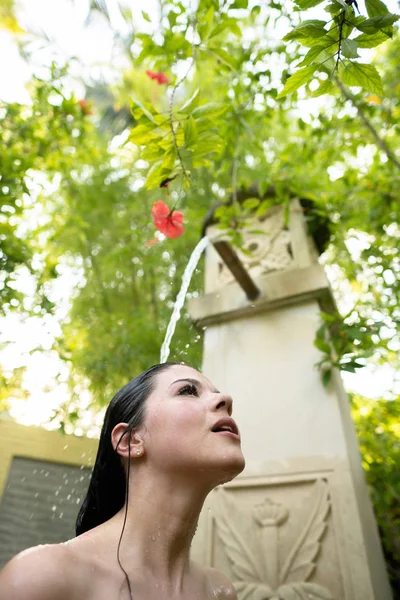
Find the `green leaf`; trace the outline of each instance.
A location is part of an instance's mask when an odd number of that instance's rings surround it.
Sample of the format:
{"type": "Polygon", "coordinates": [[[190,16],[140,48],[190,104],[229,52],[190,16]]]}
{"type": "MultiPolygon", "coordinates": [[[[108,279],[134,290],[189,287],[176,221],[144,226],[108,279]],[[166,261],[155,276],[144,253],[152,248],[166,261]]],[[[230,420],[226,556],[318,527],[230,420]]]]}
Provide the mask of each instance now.
{"type": "Polygon", "coordinates": [[[328,12],[333,16],[337,15],[337,14],[343,10],[343,8],[341,4],[337,2],[332,2],[326,6],[325,9],[328,12]]]}
{"type": "Polygon", "coordinates": [[[297,65],[297,68],[306,66],[314,62],[317,57],[327,48],[327,44],[322,44],[324,45],[318,45],[313,47],[308,51],[303,60],[300,64],[297,65]]]}
{"type": "Polygon", "coordinates": [[[257,209],[255,215],[257,217],[264,216],[267,211],[268,211],[272,204],[271,200],[263,200],[257,209]]]}
{"type": "Polygon", "coordinates": [[[303,10],[314,7],[321,3],[324,0],[295,0],[296,3],[299,8],[303,10]]]}
{"type": "Polygon", "coordinates": [[[373,65],[359,63],[354,61],[347,61],[341,65],[341,76],[343,83],[352,86],[358,86],[368,91],[373,92],[379,95],[383,95],[382,81],[380,76],[376,69],[373,65]]]}
{"type": "Polygon", "coordinates": [[[191,116],[183,123],[184,135],[185,147],[187,148],[191,147],[196,140],[197,134],[196,127],[196,123],[193,117],[191,116]]]}
{"type": "Polygon", "coordinates": [[[133,104],[137,106],[140,110],[149,120],[155,124],[156,124],[156,122],[153,116],[149,110],[138,100],[134,98],[132,100],[133,104]]]}
{"type": "Polygon", "coordinates": [[[360,48],[371,48],[375,47],[388,40],[389,36],[382,31],[378,31],[377,33],[370,35],[364,33],[359,35],[355,40],[360,48]]]}
{"type": "Polygon", "coordinates": [[[138,145],[146,144],[152,140],[157,137],[149,128],[147,125],[141,124],[132,129],[129,138],[132,142],[138,145]]]}
{"type": "Polygon", "coordinates": [[[358,51],[357,53],[358,46],[357,42],[355,40],[345,39],[343,40],[342,41],[341,50],[343,55],[347,58],[357,58],[358,56],[358,51]]]}
{"type": "Polygon", "coordinates": [[[243,206],[245,209],[250,211],[253,210],[258,207],[260,203],[260,199],[256,198],[248,198],[243,202],[243,206]]]}
{"type": "Polygon", "coordinates": [[[209,118],[218,116],[224,113],[228,109],[227,105],[222,103],[211,102],[205,104],[198,107],[191,113],[194,118],[204,117],[208,117],[209,118]]]}
{"type": "Polygon", "coordinates": [[[324,372],[322,378],[324,388],[325,387],[327,387],[331,380],[332,374],[332,370],[330,369],[325,371],[324,372]]]}
{"type": "Polygon", "coordinates": [[[218,46],[213,46],[206,49],[209,53],[213,55],[221,62],[228,67],[233,70],[237,70],[237,62],[235,58],[230,54],[218,46]]]}
{"type": "Polygon", "coordinates": [[[385,15],[385,14],[389,13],[389,11],[385,4],[380,0],[365,0],[365,3],[368,15],[370,18],[381,15],[385,15]]]}
{"type": "Polygon", "coordinates": [[[172,169],[167,169],[163,167],[160,163],[155,163],[150,169],[146,180],[145,187],[148,189],[154,189],[158,187],[163,180],[171,176],[172,172],[172,169]]]}
{"type": "Polygon", "coordinates": [[[299,39],[299,42],[304,46],[309,47],[313,47],[317,45],[321,45],[322,43],[327,46],[333,45],[338,43],[338,40],[328,34],[322,40],[322,37],[318,38],[308,37],[299,39]]]}
{"type": "Polygon", "coordinates": [[[226,33],[228,30],[236,36],[241,37],[242,32],[238,24],[236,19],[230,18],[225,18],[217,25],[211,31],[209,35],[209,39],[219,36],[222,33],[226,33]]]}
{"type": "Polygon", "coordinates": [[[218,152],[222,146],[222,142],[218,138],[218,143],[216,143],[216,140],[210,140],[200,141],[194,146],[193,151],[193,158],[197,158],[204,155],[208,154],[212,152],[218,152]]]}
{"type": "Polygon", "coordinates": [[[179,110],[179,112],[185,112],[193,104],[196,99],[198,99],[199,92],[199,88],[197,88],[193,94],[183,105],[179,110]]]}
{"type": "Polygon", "coordinates": [[[331,354],[331,348],[330,344],[326,341],[321,339],[315,339],[314,342],[314,346],[320,350],[320,351],[329,355],[331,354]]]}
{"type": "Polygon", "coordinates": [[[320,83],[319,87],[315,90],[313,90],[310,94],[311,97],[319,97],[325,94],[332,94],[335,88],[331,80],[329,79],[328,79],[320,83]]]}
{"type": "Polygon", "coordinates": [[[373,34],[379,31],[392,25],[399,19],[399,15],[389,14],[381,15],[368,19],[356,25],[356,28],[364,33],[373,34]]]}
{"type": "Polygon", "coordinates": [[[336,318],[337,317],[333,314],[322,311],[320,312],[320,316],[324,322],[328,323],[332,323],[335,322],[336,318]]]}
{"type": "Polygon", "coordinates": [[[247,9],[248,7],[248,0],[234,0],[233,4],[230,7],[230,8],[235,9],[247,9]]]}
{"type": "Polygon", "coordinates": [[[319,38],[324,36],[327,32],[325,29],[326,22],[321,20],[306,20],[298,25],[282,39],[285,41],[304,38],[319,38]]]}
{"type": "Polygon", "coordinates": [[[162,169],[169,170],[170,170],[174,167],[176,158],[176,150],[174,146],[165,154],[165,155],[161,165],[162,169]]]}
{"type": "Polygon", "coordinates": [[[214,8],[210,6],[205,15],[204,21],[199,24],[197,28],[198,33],[202,41],[205,41],[208,37],[212,28],[215,13],[214,8]]]}
{"type": "Polygon", "coordinates": [[[140,155],[143,160],[150,161],[158,160],[164,157],[165,151],[163,148],[153,143],[153,144],[145,146],[142,151],[140,155]]]}
{"type": "Polygon", "coordinates": [[[303,68],[295,72],[292,76],[288,78],[282,91],[278,94],[277,98],[281,98],[293,92],[299,88],[310,80],[313,74],[317,69],[319,65],[313,64],[303,68]]]}
{"type": "Polygon", "coordinates": [[[151,20],[149,16],[146,12],[142,10],[142,16],[145,21],[150,22],[151,22],[151,20]]]}

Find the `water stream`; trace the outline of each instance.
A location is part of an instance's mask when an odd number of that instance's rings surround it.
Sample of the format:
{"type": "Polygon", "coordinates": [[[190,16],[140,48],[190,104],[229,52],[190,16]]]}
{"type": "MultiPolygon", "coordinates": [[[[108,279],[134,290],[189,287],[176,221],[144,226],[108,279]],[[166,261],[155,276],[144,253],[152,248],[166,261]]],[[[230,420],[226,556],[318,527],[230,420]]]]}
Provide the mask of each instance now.
{"type": "Polygon", "coordinates": [[[179,321],[181,310],[183,306],[193,273],[200,259],[201,255],[208,243],[208,238],[206,236],[202,238],[193,251],[183,274],[181,287],[176,299],[172,314],[168,325],[160,353],[160,363],[163,363],[167,361],[170,351],[170,344],[178,321],[179,321]]]}

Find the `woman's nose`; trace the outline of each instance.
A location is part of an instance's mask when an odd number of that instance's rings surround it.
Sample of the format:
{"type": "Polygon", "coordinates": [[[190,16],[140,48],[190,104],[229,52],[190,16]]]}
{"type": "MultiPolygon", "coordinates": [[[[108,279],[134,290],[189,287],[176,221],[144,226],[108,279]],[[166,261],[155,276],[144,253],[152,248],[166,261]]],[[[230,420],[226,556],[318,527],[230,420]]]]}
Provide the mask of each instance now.
{"type": "Polygon", "coordinates": [[[229,416],[233,415],[232,414],[232,410],[233,400],[231,396],[227,394],[219,394],[221,393],[217,394],[216,395],[214,402],[214,410],[219,410],[224,407],[227,411],[229,416]]]}

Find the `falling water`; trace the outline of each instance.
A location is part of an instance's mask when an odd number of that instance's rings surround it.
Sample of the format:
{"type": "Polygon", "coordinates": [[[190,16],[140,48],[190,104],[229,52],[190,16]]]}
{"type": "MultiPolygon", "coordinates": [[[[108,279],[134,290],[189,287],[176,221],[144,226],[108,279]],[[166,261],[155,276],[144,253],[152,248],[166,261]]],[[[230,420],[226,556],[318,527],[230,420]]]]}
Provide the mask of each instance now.
{"type": "Polygon", "coordinates": [[[183,274],[181,287],[176,299],[174,307],[167,329],[164,341],[161,348],[160,357],[160,362],[163,363],[167,361],[170,351],[170,344],[178,321],[180,317],[180,313],[183,306],[189,285],[194,271],[200,259],[202,253],[209,241],[206,235],[200,241],[195,248],[191,256],[183,274]]]}

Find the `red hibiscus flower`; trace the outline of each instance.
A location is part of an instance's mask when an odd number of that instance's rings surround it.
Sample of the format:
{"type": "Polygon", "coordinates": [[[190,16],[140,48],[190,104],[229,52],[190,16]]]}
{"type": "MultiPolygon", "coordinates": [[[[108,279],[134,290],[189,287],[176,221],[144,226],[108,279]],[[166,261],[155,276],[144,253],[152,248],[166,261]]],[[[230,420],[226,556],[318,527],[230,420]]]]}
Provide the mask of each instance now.
{"type": "Polygon", "coordinates": [[[93,112],[88,105],[88,102],[84,99],[80,99],[82,100],[78,100],[78,104],[80,105],[83,115],[89,115],[93,114],[93,112]]]}
{"type": "Polygon", "coordinates": [[[178,211],[172,210],[162,201],[158,201],[153,204],[152,211],[154,223],[156,228],[167,237],[172,238],[176,238],[184,233],[183,220],[183,213],[178,211]]]}
{"type": "Polygon", "coordinates": [[[149,78],[155,81],[160,85],[164,84],[168,84],[169,80],[167,76],[163,73],[162,72],[156,73],[150,70],[147,70],[146,73],[149,78]]]}

